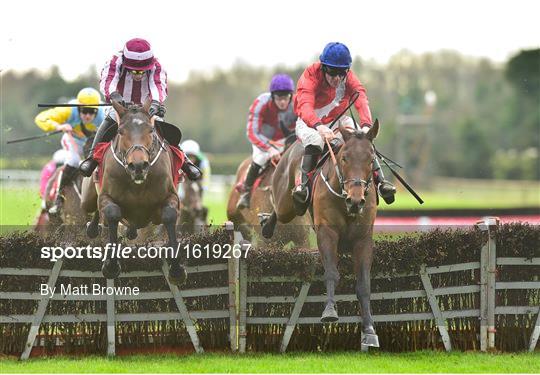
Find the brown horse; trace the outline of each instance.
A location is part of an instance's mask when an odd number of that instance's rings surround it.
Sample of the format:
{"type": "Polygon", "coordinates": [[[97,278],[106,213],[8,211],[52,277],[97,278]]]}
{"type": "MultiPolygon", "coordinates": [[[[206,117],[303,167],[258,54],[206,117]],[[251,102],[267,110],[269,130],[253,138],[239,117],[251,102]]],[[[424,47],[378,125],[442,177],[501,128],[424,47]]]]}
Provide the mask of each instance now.
{"type": "Polygon", "coordinates": [[[59,167],[53,173],[49,179],[45,191],[45,206],[41,211],[39,216],[36,221],[36,225],[35,229],[38,231],[47,232],[54,230],[64,225],[74,226],[75,228],[79,227],[83,228],[88,219],[88,215],[80,208],[81,196],[81,189],[82,177],[79,173],[72,183],[66,186],[63,193],[64,199],[64,203],[60,214],[53,215],[47,212],[54,204],[56,197],[57,191],[63,171],[63,167],[59,167]]]}
{"type": "MultiPolygon", "coordinates": [[[[372,142],[377,135],[380,124],[376,121],[367,133],[356,131],[351,132],[344,127],[339,128],[344,143],[336,156],[335,166],[329,159],[322,167],[313,184],[311,215],[316,233],[318,246],[325,272],[324,277],[327,293],[326,305],[321,318],[323,322],[338,321],[335,299],[335,289],[340,277],[337,266],[338,262],[338,251],[353,251],[354,271],[357,278],[355,290],[361,307],[362,325],[364,337],[362,343],[369,346],[378,346],[378,338],[374,329],[370,306],[370,274],[373,255],[373,226],[377,210],[377,193],[372,181],[375,152],[372,142]]],[[[294,184],[302,154],[302,145],[294,145],[283,157],[277,167],[272,183],[275,208],[271,216],[263,225],[263,235],[271,237],[276,221],[286,223],[295,217],[291,189],[294,184]]]]}
{"type": "MultiPolygon", "coordinates": [[[[227,214],[228,220],[232,221],[237,229],[241,232],[244,238],[251,239],[252,229],[260,236],[260,222],[259,215],[272,211],[272,201],[271,185],[272,177],[276,168],[273,163],[270,163],[261,174],[260,179],[251,196],[251,203],[249,208],[238,210],[237,205],[240,195],[236,188],[233,188],[229,196],[227,207],[227,214]]],[[[281,244],[285,244],[291,241],[298,246],[305,246],[308,244],[309,228],[309,220],[304,217],[295,218],[286,225],[280,225],[277,231],[278,238],[273,238],[274,241],[281,244]]],[[[252,161],[251,157],[244,160],[237,169],[235,186],[242,182],[252,161]]]]}
{"type": "Polygon", "coordinates": [[[192,181],[187,179],[180,185],[181,191],[181,195],[179,191],[179,194],[181,198],[180,203],[181,208],[179,218],[179,224],[182,233],[196,233],[204,231],[206,228],[207,220],[206,222],[208,212],[207,208],[203,206],[202,193],[202,187],[199,181],[192,181]]]}
{"type": "MultiPolygon", "coordinates": [[[[168,245],[175,248],[178,244],[175,230],[179,206],[179,199],[173,181],[172,171],[173,153],[169,145],[159,136],[148,112],[151,102],[147,101],[143,106],[131,106],[127,109],[113,100],[112,104],[118,115],[118,133],[105,153],[100,168],[102,175],[101,189],[98,194],[91,186],[90,178],[85,179],[82,206],[88,212],[95,211],[92,221],[88,224],[87,233],[90,238],[97,236],[99,232],[98,227],[100,215],[109,228],[109,243],[118,244],[118,224],[120,220],[128,222],[128,238],[136,238],[137,229],[146,227],[150,222],[157,224],[163,223],[168,233],[168,245]]],[[[184,267],[176,260],[171,264],[169,275],[171,282],[180,285],[185,281],[187,275],[184,267]]],[[[102,270],[106,278],[116,278],[120,273],[120,264],[118,259],[105,259],[102,270]]]]}

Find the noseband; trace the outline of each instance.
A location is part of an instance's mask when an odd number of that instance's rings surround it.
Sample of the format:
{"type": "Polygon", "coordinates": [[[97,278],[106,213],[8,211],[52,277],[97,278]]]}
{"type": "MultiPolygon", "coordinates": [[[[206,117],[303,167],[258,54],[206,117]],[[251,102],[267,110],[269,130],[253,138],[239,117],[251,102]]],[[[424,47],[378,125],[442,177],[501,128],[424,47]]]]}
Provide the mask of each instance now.
{"type": "Polygon", "coordinates": [[[140,150],[144,151],[147,155],[150,160],[153,151],[155,151],[155,145],[157,145],[159,149],[158,151],[150,163],[150,166],[153,166],[159,158],[161,153],[165,146],[156,133],[155,128],[152,131],[152,146],[150,150],[145,146],[141,144],[134,144],[129,147],[125,152],[120,152],[120,157],[117,153],[114,147],[114,143],[118,142],[119,137],[117,136],[117,141],[111,143],[111,150],[114,158],[124,169],[128,170],[128,164],[127,160],[130,154],[136,150],[140,150]]]}
{"type": "Polygon", "coordinates": [[[367,196],[373,180],[373,165],[374,159],[371,160],[371,171],[368,179],[366,180],[358,178],[343,179],[339,166],[335,158],[333,151],[331,147],[327,141],[329,152],[331,153],[332,159],[341,190],[341,193],[336,192],[330,185],[330,179],[324,175],[321,167],[320,175],[328,189],[332,194],[340,198],[345,199],[348,195],[346,188],[346,184],[352,184],[352,186],[364,186],[365,195],[367,196]]]}

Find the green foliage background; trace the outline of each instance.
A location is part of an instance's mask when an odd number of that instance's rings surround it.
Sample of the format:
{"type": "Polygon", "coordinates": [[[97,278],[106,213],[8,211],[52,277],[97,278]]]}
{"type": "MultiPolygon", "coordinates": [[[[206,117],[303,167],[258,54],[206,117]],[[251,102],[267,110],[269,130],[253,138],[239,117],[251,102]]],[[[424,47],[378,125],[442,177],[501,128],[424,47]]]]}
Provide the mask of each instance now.
{"type": "MultiPolygon", "coordinates": [[[[438,101],[433,111],[430,126],[431,137],[430,170],[433,175],[478,178],[540,179],[540,167],[538,153],[540,141],[540,49],[519,52],[504,64],[496,64],[487,59],[470,58],[453,51],[443,51],[418,55],[405,51],[395,54],[385,66],[355,58],[352,67],[368,91],[373,116],[382,120],[382,130],[377,141],[379,149],[395,156],[399,137],[415,138],[421,129],[413,126],[402,130],[405,134],[398,134],[397,119],[400,114],[427,114],[424,93],[430,89],[436,92],[438,101]]],[[[238,63],[229,70],[217,70],[211,74],[191,73],[187,81],[180,84],[170,82],[166,119],[182,127],[184,138],[195,138],[210,155],[214,173],[234,173],[241,159],[250,153],[250,146],[244,134],[248,108],[256,96],[266,90],[270,77],[277,72],[288,72],[296,81],[305,67],[286,68],[278,66],[268,69],[238,63]]],[[[0,107],[2,167],[10,167],[12,158],[46,157],[59,147],[59,137],[50,140],[29,142],[6,146],[5,140],[34,135],[41,133],[32,120],[38,112],[36,104],[42,102],[62,102],[74,95],[81,87],[98,85],[97,67],[90,67],[77,80],[69,82],[63,79],[56,66],[45,75],[32,71],[21,74],[8,71],[1,74],[0,107]]],[[[30,168],[39,168],[39,162],[23,164],[30,168]]],[[[418,151],[412,145],[404,152],[413,154],[418,151]]]]}

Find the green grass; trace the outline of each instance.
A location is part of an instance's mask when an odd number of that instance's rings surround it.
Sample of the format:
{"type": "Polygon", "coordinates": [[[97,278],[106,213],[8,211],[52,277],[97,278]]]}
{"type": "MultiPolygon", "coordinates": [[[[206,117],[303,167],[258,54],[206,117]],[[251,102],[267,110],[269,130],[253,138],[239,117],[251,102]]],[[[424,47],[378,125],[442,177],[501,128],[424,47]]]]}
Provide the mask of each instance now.
{"type": "Polygon", "coordinates": [[[51,357],[43,359],[32,359],[22,362],[12,359],[0,360],[1,373],[536,373],[540,372],[540,354],[528,353],[514,353],[496,354],[455,352],[451,353],[425,351],[421,352],[395,354],[374,352],[368,354],[352,352],[322,354],[310,353],[286,354],[266,354],[226,355],[213,353],[200,355],[147,355],[123,356],[114,358],[94,357],[51,357]]]}
{"type": "Polygon", "coordinates": [[[421,206],[410,193],[404,190],[398,192],[396,196],[396,201],[391,205],[387,205],[382,201],[379,209],[389,210],[404,209],[460,209],[467,208],[472,209],[495,208],[534,207],[540,207],[540,192],[506,191],[508,192],[484,190],[478,191],[465,187],[455,191],[437,192],[427,191],[418,193],[425,202],[421,206]]]}
{"type": "MultiPolygon", "coordinates": [[[[0,190],[0,221],[1,225],[33,225],[36,218],[40,210],[41,201],[36,189],[28,188],[22,188],[2,187],[0,190]]],[[[222,224],[226,219],[226,202],[223,197],[207,195],[204,200],[209,209],[209,219],[215,224],[222,224]]]]}
{"type": "MultiPolygon", "coordinates": [[[[533,206],[540,207],[540,194],[516,190],[502,191],[498,190],[492,191],[486,188],[480,191],[464,187],[453,192],[420,192],[421,197],[426,201],[422,206],[406,191],[398,192],[395,203],[389,206],[382,202],[378,209],[385,210],[408,209],[428,209],[473,208],[501,208],[533,206]]],[[[36,189],[29,188],[1,187],[0,192],[0,224],[5,225],[32,225],[40,209],[40,200],[36,189]]],[[[209,209],[209,221],[219,225],[226,221],[226,210],[227,194],[211,194],[207,193],[204,198],[205,204],[209,209]]]]}
{"type": "Polygon", "coordinates": [[[27,188],[6,188],[2,187],[0,190],[0,221],[1,225],[33,225],[36,218],[40,211],[41,200],[37,189],[27,188]]]}

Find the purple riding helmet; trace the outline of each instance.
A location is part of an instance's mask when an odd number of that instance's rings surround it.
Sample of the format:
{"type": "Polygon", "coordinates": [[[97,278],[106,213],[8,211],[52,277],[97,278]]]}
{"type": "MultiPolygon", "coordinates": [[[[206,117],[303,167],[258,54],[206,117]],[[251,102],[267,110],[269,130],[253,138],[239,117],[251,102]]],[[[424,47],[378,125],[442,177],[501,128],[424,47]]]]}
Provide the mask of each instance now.
{"type": "Polygon", "coordinates": [[[294,90],[294,84],[293,80],[289,75],[285,74],[277,74],[272,77],[270,85],[270,92],[272,93],[276,91],[286,91],[293,92],[294,90]]]}

